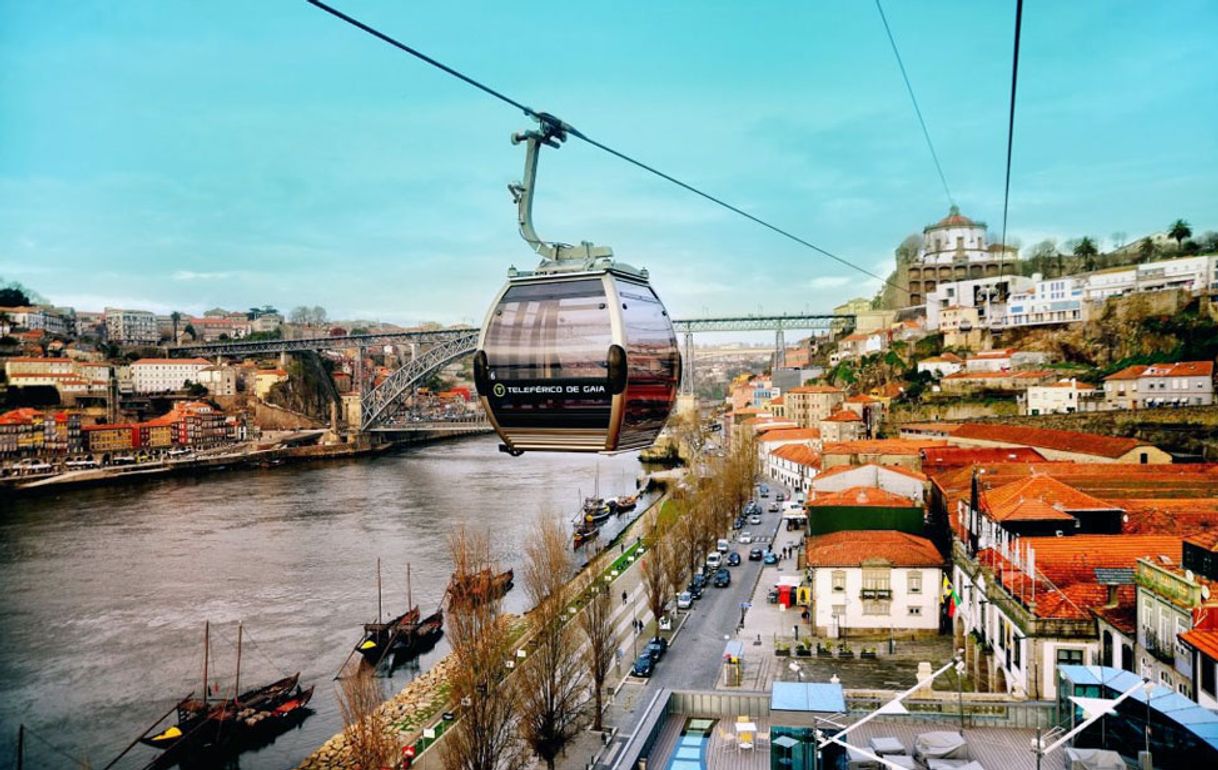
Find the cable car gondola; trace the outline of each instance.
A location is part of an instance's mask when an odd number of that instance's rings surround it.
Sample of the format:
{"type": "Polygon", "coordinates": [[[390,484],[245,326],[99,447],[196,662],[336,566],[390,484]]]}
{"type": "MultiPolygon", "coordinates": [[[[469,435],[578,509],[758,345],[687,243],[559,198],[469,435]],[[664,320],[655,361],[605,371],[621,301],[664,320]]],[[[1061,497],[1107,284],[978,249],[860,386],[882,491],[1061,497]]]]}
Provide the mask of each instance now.
{"type": "Polygon", "coordinates": [[[527,143],[524,184],[509,186],[518,206],[519,233],[543,259],[535,271],[509,270],[509,279],[489,311],[474,359],[475,386],[502,443],[501,449],[515,456],[526,451],[614,452],[649,447],[665,423],[676,398],[682,362],[670,317],[649,283],[647,271],[614,261],[611,249],[584,242],[577,246],[542,241],[533,228],[531,211],[540,145],[558,148],[571,128],[552,116],[541,115],[539,129],[512,136],[513,144],[527,143]]]}

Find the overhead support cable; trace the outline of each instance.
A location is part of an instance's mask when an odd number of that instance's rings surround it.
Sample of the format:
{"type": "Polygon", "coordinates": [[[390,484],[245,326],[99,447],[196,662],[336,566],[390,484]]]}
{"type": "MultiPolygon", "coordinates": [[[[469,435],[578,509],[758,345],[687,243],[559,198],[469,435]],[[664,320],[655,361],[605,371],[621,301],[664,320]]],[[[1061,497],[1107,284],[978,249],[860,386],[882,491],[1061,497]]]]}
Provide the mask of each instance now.
{"type": "Polygon", "coordinates": [[[847,267],[903,291],[905,288],[871,271],[857,265],[784,229],[656,168],[590,137],[548,113],[540,112],[400,41],[358,20],[319,0],[307,0],[311,4],[345,22],[509,105],[544,125],[557,128],[615,157],[665,180],[847,267]]]}
{"type": "Polygon", "coordinates": [[[880,0],[875,0],[877,8],[903,79],[924,137],[950,206],[956,205],[948,184],[921,110],[913,89],[894,36],[885,14],[880,0]]]}
{"type": "Polygon", "coordinates": [[[1015,22],[1012,72],[1009,109],[1003,212],[1003,220],[999,271],[1001,275],[1001,264],[1005,257],[1006,253],[1009,195],[1012,160],[1013,136],[1015,115],[1021,30],[1023,0],[1017,0],[1015,22]]]}

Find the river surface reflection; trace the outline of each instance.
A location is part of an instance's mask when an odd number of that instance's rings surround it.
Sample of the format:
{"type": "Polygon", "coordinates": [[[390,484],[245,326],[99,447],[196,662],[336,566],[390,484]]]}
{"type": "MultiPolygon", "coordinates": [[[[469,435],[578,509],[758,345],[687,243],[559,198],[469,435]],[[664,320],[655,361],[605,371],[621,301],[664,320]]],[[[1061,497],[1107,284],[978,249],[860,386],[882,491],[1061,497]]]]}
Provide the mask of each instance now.
{"type": "MultiPolygon", "coordinates": [[[[515,459],[497,451],[495,437],[479,437],[408,449],[375,458],[73,492],[59,496],[0,501],[0,768],[12,762],[18,723],[24,723],[71,754],[101,767],[179,698],[201,688],[203,623],[212,623],[212,679],[232,688],[237,622],[245,623],[241,687],[258,685],[299,670],[304,684],[317,684],[313,716],[263,749],[243,754],[235,766],[248,770],[291,768],[341,727],[332,677],[376,612],[376,559],[382,559],[385,613],[400,613],[406,604],[406,563],[411,563],[413,592],[425,615],[440,599],[451,573],[446,538],[457,523],[488,530],[503,565],[519,568],[523,542],[539,510],[570,521],[581,493],[591,494],[598,468],[602,495],[632,493],[640,466],[634,453],[610,457],[531,453],[515,459]]],[[[63,767],[65,761],[35,739],[28,742],[27,767],[63,767]]],[[[142,768],[155,754],[139,746],[117,767],[142,768]]],[[[418,671],[400,667],[386,684],[387,693],[398,690],[418,671]]],[[[508,610],[523,611],[524,593],[518,586],[504,600],[508,610]]],[[[419,660],[422,670],[448,651],[443,642],[419,660]]]]}

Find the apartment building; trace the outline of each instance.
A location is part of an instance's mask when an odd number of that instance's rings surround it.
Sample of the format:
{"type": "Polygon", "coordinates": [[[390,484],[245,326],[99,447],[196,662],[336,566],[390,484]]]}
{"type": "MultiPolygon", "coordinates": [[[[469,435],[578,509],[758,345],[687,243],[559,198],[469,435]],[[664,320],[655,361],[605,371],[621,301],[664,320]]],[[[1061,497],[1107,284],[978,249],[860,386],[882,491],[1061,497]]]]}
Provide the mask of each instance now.
{"type": "Polygon", "coordinates": [[[164,393],[182,390],[188,382],[199,382],[200,372],[212,366],[207,360],[201,358],[185,359],[164,359],[148,358],[134,361],[130,366],[133,391],[138,394],[164,393]]]}
{"type": "Polygon", "coordinates": [[[826,385],[809,385],[789,389],[784,395],[785,409],[787,418],[795,421],[799,427],[806,428],[818,427],[821,421],[840,409],[846,398],[845,392],[839,388],[826,385]]]}
{"type": "Polygon", "coordinates": [[[1189,406],[1212,405],[1214,401],[1213,373],[1215,365],[1210,360],[1146,365],[1134,365],[1121,370],[1105,378],[1103,389],[1106,403],[1114,408],[1131,409],[1172,406],[1189,406]]]}
{"type": "Polygon", "coordinates": [[[107,307],[104,311],[107,338],[112,344],[127,345],[155,345],[160,341],[160,335],[156,315],[152,312],[107,307]]]}

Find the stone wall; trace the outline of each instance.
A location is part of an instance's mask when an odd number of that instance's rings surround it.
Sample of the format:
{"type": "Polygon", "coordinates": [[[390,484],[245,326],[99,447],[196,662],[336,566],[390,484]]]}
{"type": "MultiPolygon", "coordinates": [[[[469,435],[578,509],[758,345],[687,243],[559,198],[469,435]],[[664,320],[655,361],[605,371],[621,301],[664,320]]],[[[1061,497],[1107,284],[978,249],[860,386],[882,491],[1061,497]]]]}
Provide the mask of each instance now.
{"type": "Polygon", "coordinates": [[[1202,455],[1209,461],[1218,461],[1218,405],[1192,407],[1111,411],[1033,416],[1015,416],[977,420],[983,421],[1138,438],[1168,451],[1202,455]]]}

